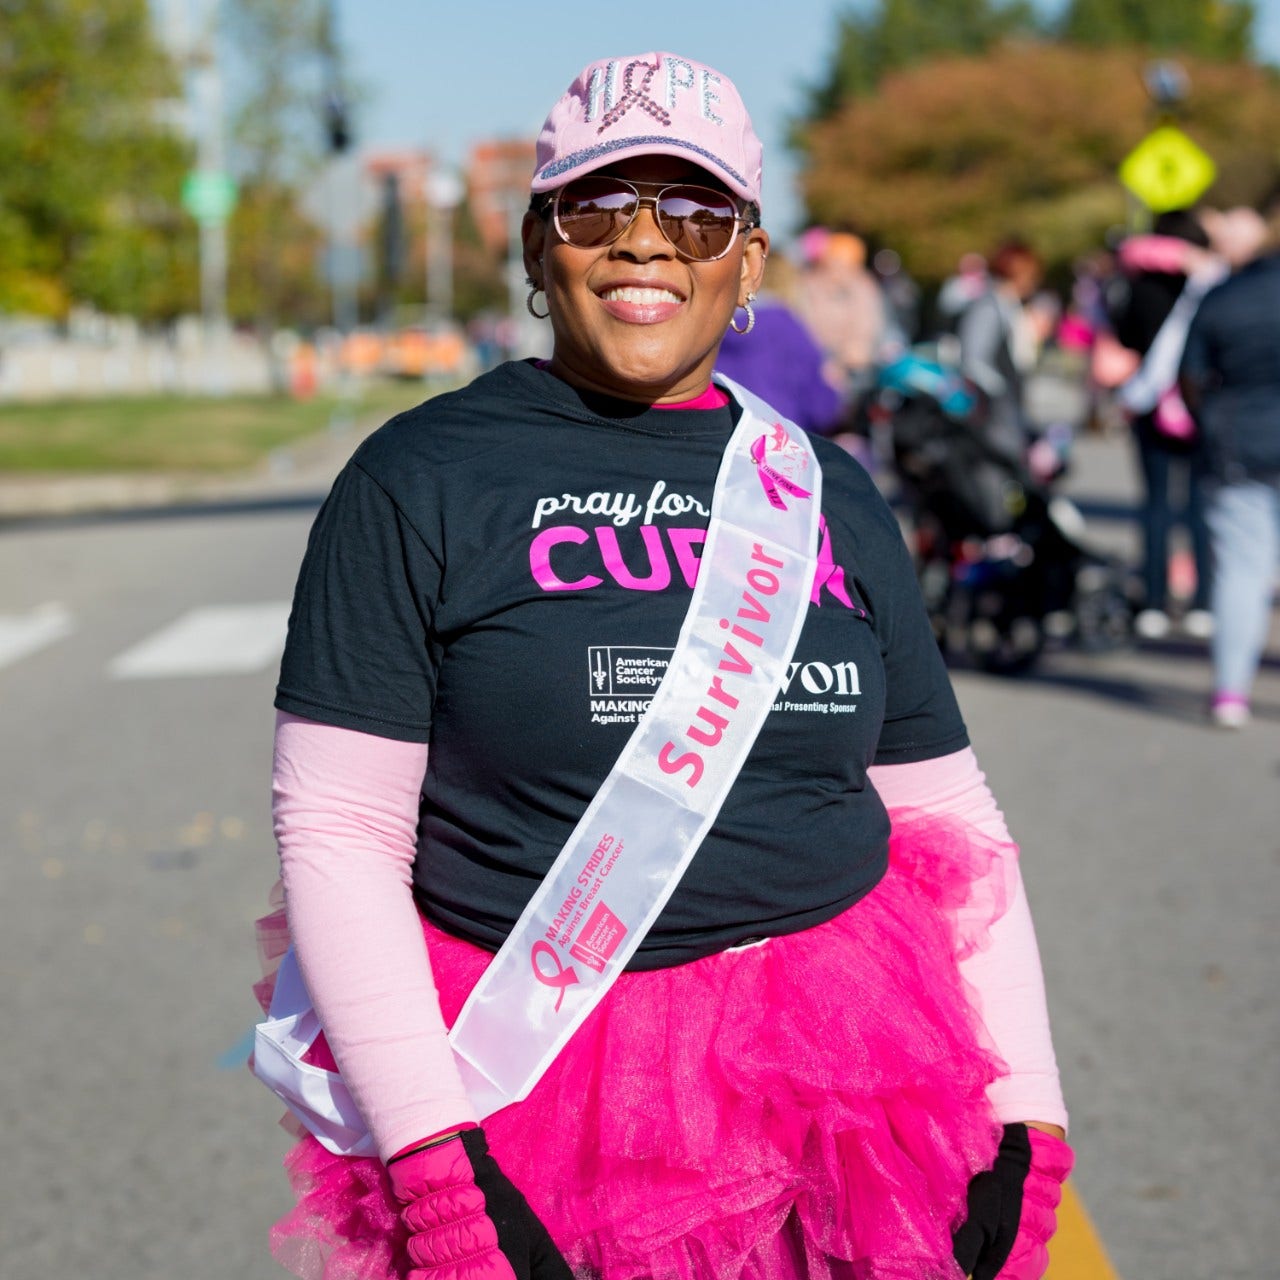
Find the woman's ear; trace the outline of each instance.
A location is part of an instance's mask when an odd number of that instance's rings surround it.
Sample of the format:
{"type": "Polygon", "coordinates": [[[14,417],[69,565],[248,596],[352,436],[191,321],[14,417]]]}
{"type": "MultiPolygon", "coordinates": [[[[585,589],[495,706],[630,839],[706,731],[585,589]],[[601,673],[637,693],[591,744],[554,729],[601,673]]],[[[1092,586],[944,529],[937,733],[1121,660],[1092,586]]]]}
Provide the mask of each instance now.
{"type": "Polygon", "coordinates": [[[762,285],[770,241],[767,231],[757,227],[751,229],[747,232],[741,266],[740,283],[740,297],[744,299],[749,295],[753,297],[759,293],[762,285]]]}

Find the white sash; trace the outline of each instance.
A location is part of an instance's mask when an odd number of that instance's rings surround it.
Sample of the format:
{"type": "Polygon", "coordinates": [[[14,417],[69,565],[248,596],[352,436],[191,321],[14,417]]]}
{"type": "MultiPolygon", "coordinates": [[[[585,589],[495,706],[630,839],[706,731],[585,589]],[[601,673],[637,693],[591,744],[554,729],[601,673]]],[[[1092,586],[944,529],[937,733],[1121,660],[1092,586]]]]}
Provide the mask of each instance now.
{"type": "MultiPolygon", "coordinates": [[[[647,712],[507,939],[464,1004],[449,1036],[468,1094],[482,1117],[524,1098],[623,969],[675,888],[716,817],[775,699],[805,619],[816,570],[822,479],[818,461],[804,434],[735,382],[716,376],[745,409],[721,461],[696,587],[670,663],[647,712]]],[[[258,1042],[272,1042],[265,1055],[255,1050],[255,1069],[329,1149],[343,1153],[368,1151],[368,1134],[348,1128],[350,1100],[344,1087],[316,1117],[314,1074],[301,1081],[310,1092],[290,1089],[280,1065],[282,1038],[296,1044],[308,1009],[278,1007],[275,998],[267,1021],[258,1027],[258,1042]]]]}
{"type": "Polygon", "coordinates": [[[1123,408],[1134,414],[1146,414],[1156,408],[1163,394],[1177,385],[1178,369],[1191,323],[1205,294],[1228,274],[1227,266],[1216,263],[1189,276],[1173,306],[1160,327],[1138,369],[1118,390],[1117,399],[1123,408]]]}

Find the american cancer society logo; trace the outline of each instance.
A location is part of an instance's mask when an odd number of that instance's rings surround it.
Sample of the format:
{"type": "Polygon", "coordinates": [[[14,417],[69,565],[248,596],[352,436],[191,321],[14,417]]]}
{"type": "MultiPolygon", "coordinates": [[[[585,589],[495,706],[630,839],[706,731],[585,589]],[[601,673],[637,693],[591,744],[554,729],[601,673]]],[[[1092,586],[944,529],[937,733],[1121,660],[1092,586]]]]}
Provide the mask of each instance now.
{"type": "Polygon", "coordinates": [[[602,900],[597,904],[582,929],[575,944],[570,948],[570,955],[594,970],[601,973],[625,937],[627,928],[602,900]]]}
{"type": "Polygon", "coordinates": [[[589,646],[588,651],[588,688],[592,723],[600,724],[635,724],[647,709],[670,663],[673,649],[632,646],[589,646]]]}
{"type": "Polygon", "coordinates": [[[589,691],[595,697],[652,697],[665,673],[673,652],[671,648],[661,648],[630,646],[591,646],[588,650],[588,669],[589,691]]]}

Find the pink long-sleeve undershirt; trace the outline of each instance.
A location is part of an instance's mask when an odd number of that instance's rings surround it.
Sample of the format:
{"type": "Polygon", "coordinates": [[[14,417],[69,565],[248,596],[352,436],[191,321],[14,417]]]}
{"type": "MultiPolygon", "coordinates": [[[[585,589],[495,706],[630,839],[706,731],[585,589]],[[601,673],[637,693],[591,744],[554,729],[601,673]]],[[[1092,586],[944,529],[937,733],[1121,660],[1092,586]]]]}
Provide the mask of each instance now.
{"type": "Polygon", "coordinates": [[[448,1043],[412,888],[411,877],[427,748],[277,713],[273,778],[273,813],[289,927],[300,970],[338,1066],[383,1159],[423,1137],[477,1118],[463,1087],[448,1043]]]}
{"type": "MultiPolygon", "coordinates": [[[[427,748],[278,713],[273,778],[273,811],[290,932],[302,973],[334,1057],[384,1159],[426,1135],[478,1119],[460,1080],[447,1038],[412,891],[412,870],[427,748]]],[[[990,874],[1002,876],[1011,906],[990,931],[990,946],[960,963],[996,1048],[1011,1068],[990,1093],[999,1119],[1066,1123],[1052,1050],[1034,932],[1013,853],[990,874]]],[[[969,750],[939,760],[873,768],[871,778],[887,804],[949,813],[973,824],[1011,851],[1004,821],[969,750]]]]}
{"type": "Polygon", "coordinates": [[[997,1117],[1004,1122],[1033,1120],[1067,1127],[1067,1118],[1051,1036],[1038,944],[1014,845],[1001,812],[970,748],[943,757],[914,764],[872,766],[868,775],[889,810],[905,808],[947,814],[975,827],[1003,852],[988,874],[1000,878],[1008,909],[989,927],[989,943],[959,961],[959,969],[996,1050],[1011,1069],[987,1091],[997,1117]]]}

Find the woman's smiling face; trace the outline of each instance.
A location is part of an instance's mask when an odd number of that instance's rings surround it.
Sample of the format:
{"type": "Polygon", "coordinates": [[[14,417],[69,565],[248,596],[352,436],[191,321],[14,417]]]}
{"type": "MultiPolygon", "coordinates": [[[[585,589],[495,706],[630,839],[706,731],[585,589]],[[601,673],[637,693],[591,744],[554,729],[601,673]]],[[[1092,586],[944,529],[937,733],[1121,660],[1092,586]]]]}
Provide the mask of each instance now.
{"type": "MultiPolygon", "coordinates": [[[[554,334],[551,371],[577,387],[625,399],[663,403],[691,399],[705,390],[724,334],[736,308],[759,289],[769,239],[763,230],[742,228],[727,254],[714,262],[694,261],[680,256],[656,224],[651,206],[645,204],[615,242],[596,248],[578,248],[561,240],[550,216],[526,215],[524,227],[525,264],[529,274],[545,290],[554,334]]],[[[724,189],[707,171],[677,158],[655,155],[630,158],[596,171],[642,183],[690,183],[724,189]]]]}

